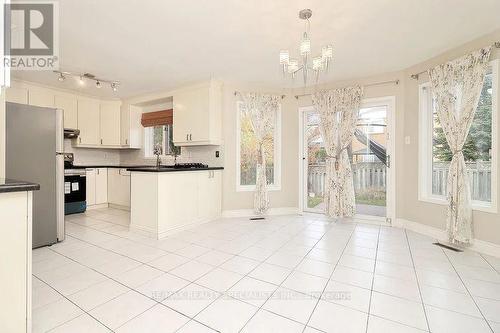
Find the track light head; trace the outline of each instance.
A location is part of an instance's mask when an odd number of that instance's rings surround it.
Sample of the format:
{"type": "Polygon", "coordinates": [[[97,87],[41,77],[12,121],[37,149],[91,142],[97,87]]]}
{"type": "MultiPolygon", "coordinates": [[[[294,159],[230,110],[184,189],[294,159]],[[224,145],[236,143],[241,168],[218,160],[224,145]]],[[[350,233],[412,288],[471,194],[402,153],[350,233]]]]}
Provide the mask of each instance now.
{"type": "Polygon", "coordinates": [[[96,89],[102,89],[103,84],[108,85],[115,93],[118,89],[119,84],[120,85],[119,81],[110,80],[99,78],[94,75],[90,73],[78,73],[65,71],[61,71],[57,70],[58,71],[52,71],[58,75],[57,80],[61,82],[65,81],[67,77],[75,78],[80,86],[84,86],[89,79],[91,82],[95,82],[96,89]]]}

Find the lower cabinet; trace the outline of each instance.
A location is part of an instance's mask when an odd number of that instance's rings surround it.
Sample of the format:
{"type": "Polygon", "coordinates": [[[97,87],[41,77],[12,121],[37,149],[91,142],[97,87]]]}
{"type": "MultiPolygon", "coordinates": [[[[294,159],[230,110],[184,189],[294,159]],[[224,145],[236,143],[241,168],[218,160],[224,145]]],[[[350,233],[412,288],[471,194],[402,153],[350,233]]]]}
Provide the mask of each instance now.
{"type": "Polygon", "coordinates": [[[108,168],[108,203],[111,205],[115,205],[125,207],[130,207],[130,172],[123,168],[108,168]]]}
{"type": "Polygon", "coordinates": [[[203,171],[159,172],[132,172],[131,181],[131,228],[146,233],[155,238],[162,238],[173,232],[194,224],[206,222],[220,217],[221,213],[222,181],[222,170],[204,170],[203,171]]]}
{"type": "Polygon", "coordinates": [[[0,237],[0,332],[20,332],[27,333],[31,332],[32,280],[32,192],[9,192],[0,194],[0,226],[2,231],[0,237]]]}
{"type": "Polygon", "coordinates": [[[198,174],[197,199],[197,217],[200,219],[211,219],[219,217],[221,213],[221,196],[216,194],[222,192],[221,183],[222,185],[221,176],[221,171],[217,170],[210,170],[206,172],[201,172],[198,174]]]}
{"type": "Polygon", "coordinates": [[[107,168],[90,168],[86,170],[86,201],[88,207],[93,205],[106,204],[108,201],[108,177],[107,168]]]}

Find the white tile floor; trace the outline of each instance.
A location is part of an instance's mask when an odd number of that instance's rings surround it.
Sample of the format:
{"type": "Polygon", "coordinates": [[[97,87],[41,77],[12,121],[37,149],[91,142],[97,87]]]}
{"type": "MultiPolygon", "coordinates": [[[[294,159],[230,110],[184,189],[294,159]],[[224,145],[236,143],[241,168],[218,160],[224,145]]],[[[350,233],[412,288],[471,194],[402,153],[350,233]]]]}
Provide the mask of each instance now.
{"type": "Polygon", "coordinates": [[[103,208],[67,218],[67,238],[65,242],[33,251],[33,332],[259,332],[367,332],[371,333],[412,332],[500,332],[500,259],[469,252],[455,253],[432,245],[433,239],[408,231],[382,226],[364,224],[360,221],[332,222],[320,216],[280,216],[252,222],[247,219],[225,219],[198,226],[158,241],[128,231],[128,212],[103,208]]]}

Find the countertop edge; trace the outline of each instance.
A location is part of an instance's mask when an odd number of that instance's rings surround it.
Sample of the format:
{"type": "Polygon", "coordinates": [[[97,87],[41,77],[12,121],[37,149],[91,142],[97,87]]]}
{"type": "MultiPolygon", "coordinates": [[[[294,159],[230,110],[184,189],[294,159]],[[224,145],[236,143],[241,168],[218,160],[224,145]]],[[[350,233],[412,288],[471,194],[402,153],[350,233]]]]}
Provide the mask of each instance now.
{"type": "Polygon", "coordinates": [[[5,183],[0,183],[0,193],[25,192],[30,191],[35,191],[40,190],[40,186],[39,184],[21,181],[7,179],[5,180],[1,180],[5,183]]]}
{"type": "Polygon", "coordinates": [[[158,169],[154,167],[150,167],[146,168],[127,168],[127,171],[136,172],[149,172],[153,173],[174,172],[188,172],[201,171],[218,170],[222,170],[225,168],[223,167],[219,167],[197,168],[191,168],[193,169],[185,168],[180,168],[176,169],[172,168],[164,168],[158,169]]]}

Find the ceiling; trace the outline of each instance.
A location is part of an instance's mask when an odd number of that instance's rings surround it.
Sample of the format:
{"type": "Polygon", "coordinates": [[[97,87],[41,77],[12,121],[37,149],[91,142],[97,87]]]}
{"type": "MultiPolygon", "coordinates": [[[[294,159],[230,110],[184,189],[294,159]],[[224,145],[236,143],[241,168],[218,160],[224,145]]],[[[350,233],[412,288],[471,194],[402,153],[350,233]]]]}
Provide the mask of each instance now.
{"type": "Polygon", "coordinates": [[[90,84],[81,89],[73,79],[59,83],[53,72],[13,72],[13,77],[63,88],[78,90],[92,95],[126,97],[167,89],[215,77],[224,81],[260,84],[271,87],[287,87],[302,85],[301,79],[294,83],[283,79],[278,63],[279,49],[288,48],[294,56],[305,24],[298,17],[298,10],[305,8],[312,8],[311,33],[313,54],[320,52],[321,44],[333,43],[334,49],[333,67],[329,74],[322,78],[322,82],[362,77],[404,69],[466,42],[500,28],[500,0],[358,0],[314,0],[308,1],[286,0],[176,0],[60,0],[60,58],[61,70],[91,73],[99,77],[121,81],[121,87],[116,94],[106,87],[98,90],[90,84]]]}

